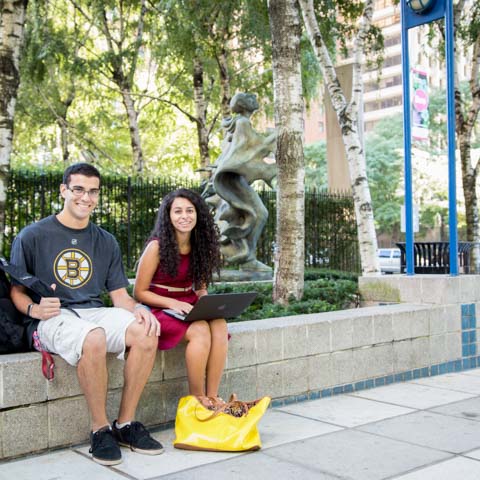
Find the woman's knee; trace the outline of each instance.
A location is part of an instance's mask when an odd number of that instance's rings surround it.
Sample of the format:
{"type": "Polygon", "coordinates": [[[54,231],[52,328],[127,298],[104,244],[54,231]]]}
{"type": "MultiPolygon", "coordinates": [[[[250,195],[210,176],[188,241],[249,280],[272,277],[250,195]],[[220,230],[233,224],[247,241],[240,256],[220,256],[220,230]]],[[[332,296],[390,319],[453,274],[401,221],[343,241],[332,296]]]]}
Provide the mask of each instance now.
{"type": "Polygon", "coordinates": [[[227,323],[225,319],[216,319],[209,321],[209,325],[211,332],[211,337],[217,341],[223,341],[228,342],[228,328],[227,323]]]}
{"type": "Polygon", "coordinates": [[[106,356],[107,351],[106,338],[105,331],[101,328],[95,328],[88,333],[85,338],[82,348],[83,355],[100,356],[106,356]]]}
{"type": "Polygon", "coordinates": [[[211,345],[211,333],[210,328],[208,322],[200,320],[193,322],[189,327],[186,333],[185,338],[188,342],[192,342],[196,344],[201,345],[209,349],[211,345]]]}

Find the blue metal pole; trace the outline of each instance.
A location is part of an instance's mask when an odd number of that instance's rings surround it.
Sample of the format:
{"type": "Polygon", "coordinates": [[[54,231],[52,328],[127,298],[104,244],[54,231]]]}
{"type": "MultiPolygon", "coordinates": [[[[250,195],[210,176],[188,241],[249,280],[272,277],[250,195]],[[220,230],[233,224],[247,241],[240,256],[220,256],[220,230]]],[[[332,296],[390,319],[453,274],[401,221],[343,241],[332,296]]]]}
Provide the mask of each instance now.
{"type": "Polygon", "coordinates": [[[414,275],[414,252],[413,245],[414,241],[413,228],[413,205],[412,182],[411,149],[411,123],[410,100],[410,78],[409,55],[408,28],[406,21],[406,9],[408,8],[404,0],[401,3],[402,34],[402,65],[403,87],[403,113],[404,135],[404,172],[405,194],[405,216],[406,238],[406,275],[414,275]]]}
{"type": "Polygon", "coordinates": [[[450,258],[450,274],[454,276],[458,275],[458,245],[457,222],[456,193],[455,142],[455,118],[454,95],[454,57],[453,4],[452,0],[447,0],[445,8],[445,23],[446,39],[445,43],[447,71],[447,121],[448,155],[449,187],[449,236],[450,258]]]}

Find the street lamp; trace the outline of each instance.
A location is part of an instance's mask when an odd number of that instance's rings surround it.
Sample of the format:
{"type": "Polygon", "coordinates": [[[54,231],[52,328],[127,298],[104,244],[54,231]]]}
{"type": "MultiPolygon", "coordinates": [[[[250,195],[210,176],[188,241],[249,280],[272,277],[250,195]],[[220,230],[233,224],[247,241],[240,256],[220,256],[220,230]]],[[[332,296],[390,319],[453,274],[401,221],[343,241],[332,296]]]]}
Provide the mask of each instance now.
{"type": "Polygon", "coordinates": [[[426,12],[432,8],[435,3],[436,0],[406,0],[406,3],[409,8],[414,12],[418,14],[422,14],[426,12]]]}
{"type": "Polygon", "coordinates": [[[448,167],[449,199],[449,235],[450,275],[458,275],[458,243],[456,199],[455,144],[454,78],[453,71],[454,71],[453,0],[401,0],[402,48],[403,105],[404,115],[404,171],[405,185],[406,275],[414,275],[414,255],[413,212],[412,171],[411,160],[410,77],[408,30],[443,18],[445,22],[445,55],[447,71],[447,96],[446,100],[447,108],[448,167]]]}

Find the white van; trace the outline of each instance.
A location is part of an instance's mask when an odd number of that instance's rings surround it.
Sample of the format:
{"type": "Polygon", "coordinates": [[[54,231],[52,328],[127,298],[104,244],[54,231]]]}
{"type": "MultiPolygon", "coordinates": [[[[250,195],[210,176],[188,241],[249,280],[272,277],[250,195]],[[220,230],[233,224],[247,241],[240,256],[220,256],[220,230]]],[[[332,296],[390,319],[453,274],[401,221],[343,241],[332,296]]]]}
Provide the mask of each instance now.
{"type": "Polygon", "coordinates": [[[383,248],[378,250],[378,256],[380,265],[380,269],[382,273],[400,273],[401,267],[401,254],[400,249],[396,248],[383,248]]]}

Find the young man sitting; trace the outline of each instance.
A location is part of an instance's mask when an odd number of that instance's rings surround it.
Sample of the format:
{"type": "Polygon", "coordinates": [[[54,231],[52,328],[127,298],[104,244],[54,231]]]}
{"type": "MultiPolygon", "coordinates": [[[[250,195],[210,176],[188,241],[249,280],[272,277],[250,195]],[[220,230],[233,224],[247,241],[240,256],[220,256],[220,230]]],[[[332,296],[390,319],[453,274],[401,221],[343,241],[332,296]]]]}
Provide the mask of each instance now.
{"type": "Polygon", "coordinates": [[[17,236],[12,246],[11,263],[38,277],[55,289],[55,297],[38,297],[19,284],[12,285],[11,297],[19,311],[39,321],[37,329],[40,342],[45,349],[59,355],[72,365],[77,367],[77,375],[91,415],[91,451],[94,461],[104,465],[114,465],[121,462],[120,444],[140,453],[154,455],[162,453],[163,446],[152,437],[141,423],[134,421],[137,404],[153,367],[160,330],[159,324],[148,308],[136,302],[127,292],[128,280],[125,275],[118,244],[113,236],[90,221],[90,215],[98,203],[101,179],[98,170],[90,164],[78,162],[65,170],[60,190],[64,203],[62,211],[26,227],[17,236]],[[107,379],[106,353],[115,352],[122,360],[127,349],[128,353],[124,369],[124,384],[118,418],[111,427],[106,413],[107,379]],[[108,291],[113,304],[112,308],[105,307],[100,296],[104,289],[108,291]]]}

